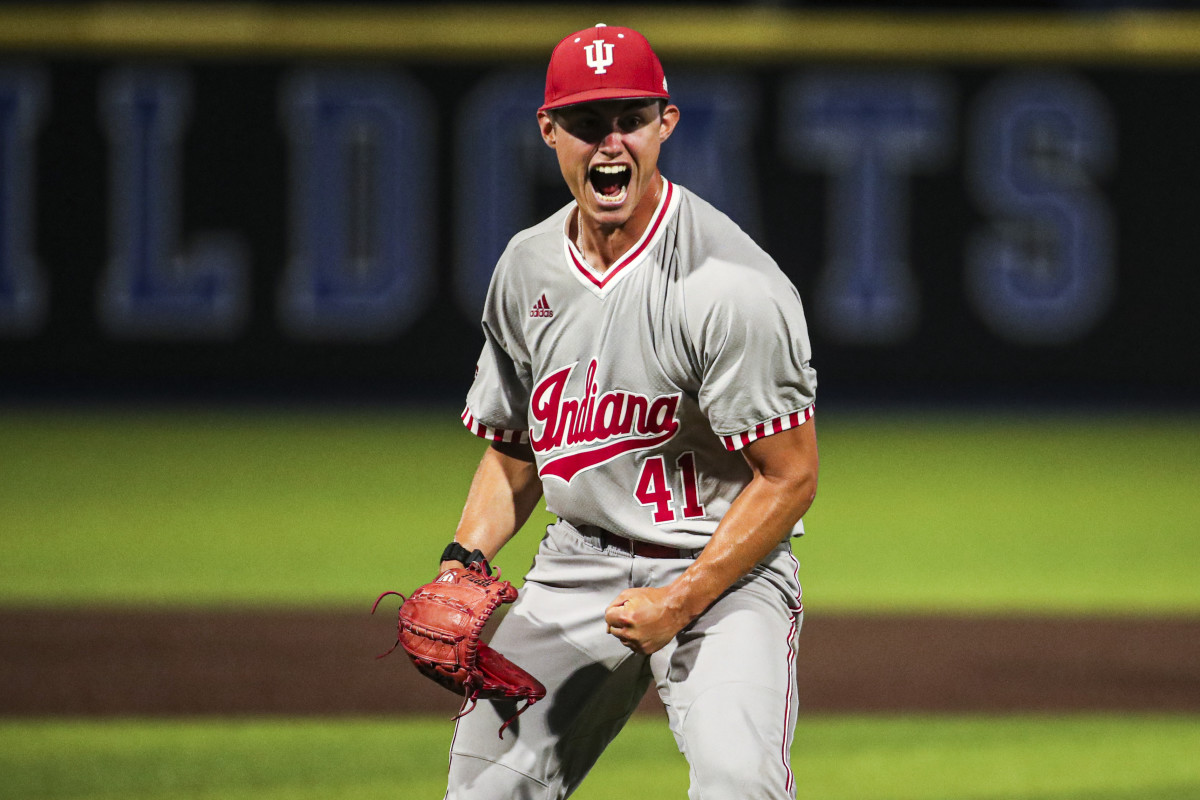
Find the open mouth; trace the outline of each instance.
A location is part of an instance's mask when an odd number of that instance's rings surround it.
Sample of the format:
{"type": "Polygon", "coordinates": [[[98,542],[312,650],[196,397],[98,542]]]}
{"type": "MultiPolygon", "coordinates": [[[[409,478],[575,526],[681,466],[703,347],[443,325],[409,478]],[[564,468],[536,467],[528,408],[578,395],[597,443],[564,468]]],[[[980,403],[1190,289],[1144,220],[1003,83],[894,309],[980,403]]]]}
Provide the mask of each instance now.
{"type": "Polygon", "coordinates": [[[631,174],[629,166],[624,164],[598,165],[589,169],[588,178],[594,193],[602,205],[618,205],[626,199],[631,174]]]}

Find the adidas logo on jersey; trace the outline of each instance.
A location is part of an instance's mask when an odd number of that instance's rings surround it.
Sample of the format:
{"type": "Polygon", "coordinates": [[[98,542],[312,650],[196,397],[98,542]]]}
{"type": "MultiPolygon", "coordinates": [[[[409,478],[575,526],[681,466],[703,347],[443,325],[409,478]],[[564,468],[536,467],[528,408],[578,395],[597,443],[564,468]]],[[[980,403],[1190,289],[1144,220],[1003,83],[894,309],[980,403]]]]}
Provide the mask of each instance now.
{"type": "Polygon", "coordinates": [[[550,307],[545,294],[542,294],[539,300],[535,303],[530,312],[530,317],[542,317],[547,318],[552,317],[554,313],[550,307]]]}

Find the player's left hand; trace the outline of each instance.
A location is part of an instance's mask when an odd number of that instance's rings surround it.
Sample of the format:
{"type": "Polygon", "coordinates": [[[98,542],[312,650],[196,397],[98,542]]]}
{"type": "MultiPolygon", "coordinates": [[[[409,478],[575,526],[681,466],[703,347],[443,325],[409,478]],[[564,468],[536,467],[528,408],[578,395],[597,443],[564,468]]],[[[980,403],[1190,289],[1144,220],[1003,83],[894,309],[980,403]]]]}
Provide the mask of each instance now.
{"type": "Polygon", "coordinates": [[[607,607],[605,615],[608,631],[632,651],[647,655],[654,653],[666,645],[692,620],[674,601],[668,588],[635,588],[625,590],[607,607]]]}

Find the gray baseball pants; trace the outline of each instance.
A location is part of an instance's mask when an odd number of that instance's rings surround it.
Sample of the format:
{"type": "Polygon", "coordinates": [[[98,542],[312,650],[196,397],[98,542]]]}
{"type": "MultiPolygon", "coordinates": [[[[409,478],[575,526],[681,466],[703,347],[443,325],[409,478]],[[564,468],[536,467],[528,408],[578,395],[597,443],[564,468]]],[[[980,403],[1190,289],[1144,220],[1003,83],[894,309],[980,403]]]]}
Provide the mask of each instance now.
{"type": "Polygon", "coordinates": [[[690,770],[689,800],[792,800],[796,796],[789,755],[797,712],[795,653],[802,617],[796,562],[785,542],[664,648],[648,657],[631,652],[605,630],[604,609],[624,588],[666,585],[688,567],[690,559],[645,558],[598,545],[600,540],[560,520],[549,527],[518,599],[496,630],[491,645],[546,684],[547,697],[522,715],[498,738],[498,727],[517,710],[514,701],[485,701],[457,723],[451,750],[447,800],[477,800],[482,797],[510,800],[561,800],[572,793],[633,712],[652,681],[666,707],[670,728],[690,770]]]}

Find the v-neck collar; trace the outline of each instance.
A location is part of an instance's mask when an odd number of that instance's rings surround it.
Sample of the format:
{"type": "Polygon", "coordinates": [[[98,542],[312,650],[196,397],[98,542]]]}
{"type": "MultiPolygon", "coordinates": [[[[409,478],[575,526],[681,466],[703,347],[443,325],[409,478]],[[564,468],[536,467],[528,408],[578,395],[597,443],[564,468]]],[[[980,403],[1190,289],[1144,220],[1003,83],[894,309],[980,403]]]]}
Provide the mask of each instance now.
{"type": "MultiPolygon", "coordinates": [[[[650,222],[637,242],[606,270],[602,272],[595,270],[586,260],[582,253],[570,239],[564,227],[563,238],[567,265],[573,275],[587,288],[598,296],[603,297],[625,276],[630,273],[645,260],[647,255],[661,237],[666,228],[666,222],[678,205],[678,193],[672,183],[663,177],[664,190],[650,222]]],[[[565,225],[569,225],[569,214],[565,225]]]]}

